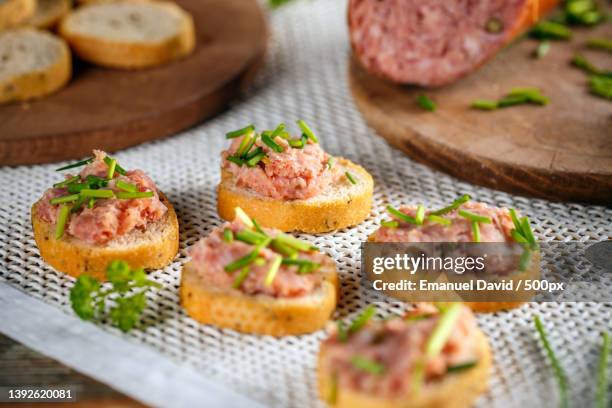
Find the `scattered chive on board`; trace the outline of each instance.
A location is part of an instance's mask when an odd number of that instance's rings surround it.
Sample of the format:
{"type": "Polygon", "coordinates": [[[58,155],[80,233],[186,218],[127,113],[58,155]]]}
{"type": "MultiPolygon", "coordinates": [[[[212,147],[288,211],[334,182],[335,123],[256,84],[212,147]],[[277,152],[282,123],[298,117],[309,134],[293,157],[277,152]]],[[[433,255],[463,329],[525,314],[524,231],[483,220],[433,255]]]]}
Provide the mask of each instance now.
{"type": "Polygon", "coordinates": [[[552,365],[556,380],[557,380],[559,389],[561,402],[560,405],[563,408],[569,408],[568,393],[568,384],[567,377],[556,356],[548,340],[546,332],[539,316],[535,315],[534,318],[534,322],[535,326],[545,350],[550,363],[552,365]]]}
{"type": "Polygon", "coordinates": [[[607,51],[612,52],[612,39],[596,38],[592,38],[587,41],[587,47],[594,49],[604,50],[607,51]]]}
{"type": "Polygon", "coordinates": [[[597,394],[596,408],[608,408],[608,395],[607,391],[608,385],[608,362],[610,350],[610,338],[608,332],[602,332],[602,344],[599,362],[598,371],[597,394]]]}
{"type": "Polygon", "coordinates": [[[435,102],[424,94],[422,94],[417,97],[417,102],[419,106],[423,109],[427,111],[434,112],[437,108],[437,106],[435,102]]]}
{"type": "Polygon", "coordinates": [[[539,42],[535,52],[535,57],[539,59],[543,58],[549,53],[551,46],[551,45],[550,41],[546,40],[539,42]]]}

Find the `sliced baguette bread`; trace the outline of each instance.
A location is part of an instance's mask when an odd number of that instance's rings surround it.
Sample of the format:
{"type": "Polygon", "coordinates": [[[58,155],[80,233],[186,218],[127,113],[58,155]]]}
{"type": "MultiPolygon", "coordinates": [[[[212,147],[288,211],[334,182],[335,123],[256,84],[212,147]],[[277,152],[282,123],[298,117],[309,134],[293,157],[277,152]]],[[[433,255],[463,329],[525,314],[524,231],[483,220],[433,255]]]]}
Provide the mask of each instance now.
{"type": "Polygon", "coordinates": [[[36,7],[36,0],[0,0],[0,30],[2,30],[19,25],[28,19],[35,13],[36,7]]]}
{"type": "Polygon", "coordinates": [[[481,352],[481,356],[476,366],[456,373],[448,373],[440,380],[421,389],[418,394],[407,397],[391,399],[356,391],[342,386],[335,381],[333,369],[328,366],[329,360],[326,356],[327,350],[323,344],[319,352],[317,371],[319,395],[328,405],[340,408],[434,408],[466,408],[471,407],[476,399],[487,390],[492,362],[491,349],[484,333],[478,329],[475,339],[481,352]]]}
{"type": "Polygon", "coordinates": [[[217,189],[218,197],[218,213],[223,219],[230,220],[234,218],[234,209],[239,206],[252,218],[256,219],[261,225],[285,231],[300,231],[310,233],[318,233],[331,231],[355,225],[363,221],[370,213],[372,204],[373,180],[370,174],[360,166],[342,158],[337,158],[334,165],[344,167],[343,171],[350,171],[357,184],[352,184],[348,179],[344,178],[338,183],[329,187],[324,193],[312,198],[287,201],[265,197],[237,186],[233,174],[226,170],[222,170],[222,179],[217,189]]]}
{"type": "Polygon", "coordinates": [[[57,270],[75,277],[86,273],[100,280],[106,280],[106,267],[112,261],[118,259],[124,260],[133,268],[157,269],[165,266],[172,261],[178,251],[179,233],[177,216],[172,206],[165,196],[160,192],[159,197],[168,209],[164,217],[154,224],[149,225],[145,231],[134,230],[103,245],[95,245],[87,243],[66,234],[60,239],[55,238],[55,226],[42,220],[38,215],[37,210],[38,202],[33,205],[31,213],[34,237],[42,257],[45,261],[57,270]]]}
{"type": "Polygon", "coordinates": [[[294,335],[314,332],[324,327],[335,309],[337,303],[339,288],[337,273],[334,262],[330,261],[328,265],[322,265],[321,270],[325,277],[319,288],[310,295],[293,298],[278,298],[262,295],[251,296],[235,290],[224,290],[211,287],[200,277],[191,262],[185,264],[182,274],[180,289],[181,304],[192,318],[202,323],[246,333],[275,336],[294,335]]]}
{"type": "Polygon", "coordinates": [[[36,28],[47,29],[53,28],[59,21],[62,17],[70,11],[72,5],[70,0],[37,0],[36,11],[29,19],[25,21],[25,25],[36,27],[36,28]]]}
{"type": "Polygon", "coordinates": [[[69,48],[63,40],[49,33],[28,28],[20,28],[0,33],[0,103],[22,100],[26,100],[43,96],[58,90],[67,83],[71,75],[72,68],[69,48]]]}
{"type": "Polygon", "coordinates": [[[191,53],[195,46],[195,37],[193,20],[190,15],[174,3],[157,1],[135,0],[95,3],[80,8],[64,17],[59,25],[59,32],[69,43],[77,55],[87,61],[103,66],[128,69],[135,69],[156,66],[185,56],[191,53]]]}

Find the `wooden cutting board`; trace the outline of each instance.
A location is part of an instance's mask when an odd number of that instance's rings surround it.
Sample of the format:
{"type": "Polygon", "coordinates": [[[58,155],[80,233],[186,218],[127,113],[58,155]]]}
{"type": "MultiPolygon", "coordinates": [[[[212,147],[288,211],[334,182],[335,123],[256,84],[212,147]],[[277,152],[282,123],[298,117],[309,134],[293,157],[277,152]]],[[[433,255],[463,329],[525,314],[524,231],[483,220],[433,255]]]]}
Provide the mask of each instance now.
{"type": "Polygon", "coordinates": [[[585,74],[568,64],[575,52],[581,52],[599,66],[612,70],[612,55],[601,51],[586,50],[584,44],[587,38],[597,37],[612,38],[612,24],[603,24],[593,29],[577,30],[571,43],[555,42],[544,59],[534,59],[532,55],[537,42],[525,39],[509,47],[483,68],[451,86],[431,90],[393,84],[372,76],[365,72],[353,57],[349,65],[349,83],[355,102],[368,124],[392,144],[416,160],[469,182],[509,192],[555,200],[580,201],[612,205],[612,102],[588,94],[585,74]],[[477,98],[497,99],[515,87],[537,87],[552,100],[548,106],[518,106],[488,112],[470,109],[471,102],[477,98]],[[436,112],[426,112],[416,104],[417,96],[424,93],[438,103],[436,112]]]}
{"type": "Polygon", "coordinates": [[[76,60],[73,78],[66,88],[55,94],[37,101],[0,106],[0,164],[7,165],[40,163],[78,158],[88,155],[94,147],[113,152],[145,141],[171,135],[221,111],[251,83],[255,72],[262,62],[265,52],[268,33],[265,18],[257,0],[176,0],[180,5],[194,16],[197,44],[193,54],[186,58],[160,67],[137,71],[130,71],[99,68],[76,60]]]}

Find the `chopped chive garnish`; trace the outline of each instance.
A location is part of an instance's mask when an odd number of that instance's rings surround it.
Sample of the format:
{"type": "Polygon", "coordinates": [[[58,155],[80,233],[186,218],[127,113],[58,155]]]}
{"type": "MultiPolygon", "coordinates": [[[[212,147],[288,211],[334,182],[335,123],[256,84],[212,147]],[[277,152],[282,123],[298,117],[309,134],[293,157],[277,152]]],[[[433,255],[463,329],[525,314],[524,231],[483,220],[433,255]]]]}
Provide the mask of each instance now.
{"type": "Polygon", "coordinates": [[[228,155],[227,160],[236,164],[239,166],[240,166],[244,165],[245,161],[237,157],[233,156],[229,156],[228,155]]]}
{"type": "Polygon", "coordinates": [[[537,48],[536,47],[535,56],[536,58],[540,59],[546,56],[550,50],[551,46],[551,44],[549,41],[545,40],[545,41],[540,42],[537,48]]]}
{"type": "Polygon", "coordinates": [[[266,264],[266,260],[265,259],[261,257],[257,257],[252,263],[258,266],[262,266],[266,264]]]}
{"type": "Polygon", "coordinates": [[[452,221],[450,220],[434,214],[430,214],[425,218],[429,221],[443,225],[447,226],[452,224],[452,221]]]}
{"type": "Polygon", "coordinates": [[[466,203],[471,199],[471,195],[465,194],[454,200],[452,204],[439,210],[434,211],[429,214],[432,215],[440,216],[455,210],[461,206],[461,205],[466,203]]]}
{"type": "Polygon", "coordinates": [[[610,338],[608,332],[602,332],[602,345],[598,369],[597,396],[597,408],[607,408],[608,406],[607,400],[608,400],[607,394],[608,382],[607,378],[608,376],[607,372],[608,370],[608,359],[610,351],[610,338]]]}
{"type": "Polygon", "coordinates": [[[67,204],[62,204],[60,208],[58,213],[56,226],[55,233],[55,239],[60,239],[63,235],[65,228],[70,212],[70,208],[67,204]]]}
{"type": "Polygon", "coordinates": [[[476,221],[471,221],[472,234],[473,238],[473,242],[477,242],[477,243],[481,242],[481,237],[479,223],[476,221]]]}
{"type": "Polygon", "coordinates": [[[417,223],[414,217],[407,215],[400,211],[389,205],[388,207],[387,205],[387,211],[393,216],[401,221],[408,223],[414,224],[418,224],[417,223]]]}
{"type": "Polygon", "coordinates": [[[49,201],[50,204],[54,205],[71,202],[76,201],[79,199],[79,194],[73,194],[71,195],[63,196],[54,198],[50,200],[49,201]]]}
{"type": "Polygon", "coordinates": [[[85,202],[86,198],[79,195],[79,197],[74,203],[71,209],[71,212],[74,213],[78,212],[83,204],[85,202]]]}
{"type": "Polygon", "coordinates": [[[612,73],[609,73],[607,77],[603,75],[594,75],[590,76],[589,80],[590,92],[594,95],[611,100],[612,100],[612,73]]]}
{"type": "Polygon", "coordinates": [[[105,198],[110,198],[114,197],[114,194],[112,190],[106,190],[96,189],[98,190],[90,189],[84,189],[79,193],[84,197],[105,198]]]}
{"type": "Polygon", "coordinates": [[[527,239],[516,229],[512,229],[511,231],[511,235],[514,240],[519,243],[527,243],[527,239]]]}
{"type": "Polygon", "coordinates": [[[247,227],[252,228],[254,227],[253,221],[251,219],[240,207],[236,207],[235,210],[235,218],[239,219],[242,223],[246,225],[247,227]]]}
{"type": "Polygon", "coordinates": [[[471,107],[475,109],[482,110],[494,110],[498,108],[498,103],[499,102],[490,100],[482,99],[477,99],[472,102],[471,107]]]}
{"type": "Polygon", "coordinates": [[[356,355],[351,358],[351,364],[356,368],[367,373],[374,375],[380,375],[384,373],[385,367],[381,364],[377,362],[359,355],[356,355]]]}
{"type": "Polygon", "coordinates": [[[321,266],[320,264],[306,259],[300,259],[284,258],[282,260],[282,264],[287,265],[298,266],[298,274],[305,274],[313,272],[321,266]]]}
{"type": "Polygon", "coordinates": [[[530,35],[535,38],[542,39],[568,40],[572,37],[572,33],[570,29],[566,26],[562,24],[555,22],[547,20],[543,20],[534,26],[530,32],[530,35]]]}
{"type": "Polygon", "coordinates": [[[277,241],[278,240],[273,240],[271,244],[271,245],[275,251],[283,255],[292,259],[297,258],[298,252],[296,249],[277,241]]]}
{"type": "Polygon", "coordinates": [[[596,38],[592,38],[587,41],[587,45],[589,48],[605,50],[612,52],[612,39],[596,38]]]}
{"type": "Polygon", "coordinates": [[[425,110],[428,111],[432,112],[436,110],[437,106],[435,102],[424,94],[422,94],[417,97],[417,102],[420,107],[425,110]]]}
{"type": "Polygon", "coordinates": [[[415,216],[415,220],[418,225],[422,225],[424,221],[425,213],[425,208],[423,205],[419,205],[417,208],[415,216]]]}
{"type": "Polygon", "coordinates": [[[522,228],[522,226],[519,220],[515,209],[510,207],[509,212],[514,225],[515,229],[520,232],[522,228]]]}
{"type": "Polygon", "coordinates": [[[92,197],[90,199],[89,197],[88,204],[88,208],[91,209],[94,207],[96,199],[92,197]]]}
{"type": "Polygon", "coordinates": [[[471,368],[475,367],[478,363],[477,361],[470,361],[472,362],[461,363],[463,364],[458,364],[450,366],[447,367],[447,373],[455,373],[464,371],[471,368]]]}
{"type": "Polygon", "coordinates": [[[248,132],[243,138],[237,150],[236,150],[234,155],[237,157],[242,157],[244,154],[248,152],[250,146],[254,143],[254,138],[256,137],[252,134],[248,132]]]}
{"type": "Polygon", "coordinates": [[[244,229],[235,233],[235,239],[249,244],[254,245],[258,244],[264,241],[267,237],[257,232],[252,231],[244,229]]]}
{"type": "Polygon", "coordinates": [[[253,124],[251,124],[243,128],[226,133],[226,139],[231,139],[239,137],[250,132],[253,132],[255,128],[253,124]]]}
{"type": "Polygon", "coordinates": [[[232,284],[232,288],[237,289],[239,289],[242,284],[246,279],[247,278],[250,271],[250,267],[246,266],[237,274],[232,284]]]}
{"type": "Polygon", "coordinates": [[[246,163],[248,167],[253,167],[257,165],[265,156],[266,158],[266,154],[262,152],[263,153],[260,153],[248,160],[247,161],[246,163]]]}
{"type": "Polygon", "coordinates": [[[276,256],[272,262],[272,263],[266,275],[264,283],[267,286],[271,286],[279,270],[282,261],[282,257],[280,256],[276,256]]]}
{"type": "Polygon", "coordinates": [[[234,242],[233,241],[234,236],[232,230],[228,229],[230,228],[225,228],[223,232],[223,240],[228,243],[234,242]]]}
{"type": "Polygon", "coordinates": [[[535,244],[536,241],[531,228],[529,220],[526,216],[525,216],[520,219],[521,226],[521,230],[523,235],[527,240],[530,244],[535,244]]]}
{"type": "Polygon", "coordinates": [[[527,103],[529,100],[528,96],[524,95],[508,95],[501,98],[498,102],[498,107],[502,108],[507,107],[514,106],[527,103]]]}
{"type": "Polygon", "coordinates": [[[597,75],[604,73],[604,71],[597,67],[583,56],[578,54],[573,57],[571,62],[573,66],[574,66],[582,70],[588,74],[592,74],[597,75]]]}
{"type": "Polygon", "coordinates": [[[338,389],[338,374],[339,373],[335,372],[331,374],[330,384],[330,388],[328,396],[327,401],[331,406],[335,405],[337,401],[338,389]]]}
{"type": "Polygon", "coordinates": [[[73,183],[68,185],[67,188],[68,192],[73,194],[78,193],[84,189],[89,189],[93,186],[86,182],[84,183],[73,183]]]}
{"type": "Polygon", "coordinates": [[[381,223],[382,228],[383,227],[390,228],[397,228],[399,225],[398,221],[394,220],[383,220],[381,223]]]}
{"type": "Polygon", "coordinates": [[[264,153],[264,151],[261,147],[257,147],[257,148],[252,150],[247,154],[244,156],[244,160],[248,161],[259,154],[264,153]]]}
{"type": "Polygon", "coordinates": [[[61,171],[74,168],[83,166],[92,162],[94,160],[91,158],[89,158],[78,162],[67,165],[68,166],[61,167],[55,170],[56,171],[61,171]]]}
{"type": "Polygon", "coordinates": [[[263,236],[267,236],[266,232],[262,229],[258,222],[254,219],[252,219],[254,229],[259,233],[263,235],[263,236]]]}
{"type": "Polygon", "coordinates": [[[265,144],[273,150],[278,153],[280,153],[284,151],[283,147],[277,144],[270,136],[266,135],[262,135],[262,140],[264,144],[265,144]]]}
{"type": "Polygon", "coordinates": [[[300,149],[304,147],[304,140],[302,139],[292,139],[288,140],[288,142],[291,147],[300,149]]]}
{"type": "Polygon", "coordinates": [[[338,319],[337,324],[337,336],[339,341],[343,343],[345,343],[348,339],[348,335],[346,327],[343,321],[338,319]]]}
{"type": "Polygon", "coordinates": [[[311,129],[310,128],[305,122],[304,120],[298,120],[297,123],[301,130],[307,137],[309,139],[314,143],[318,143],[318,139],[311,129]]]}
{"type": "Polygon", "coordinates": [[[268,237],[264,242],[261,243],[256,246],[253,251],[241,258],[237,260],[232,262],[224,267],[225,272],[232,272],[236,270],[240,269],[252,263],[258,257],[261,250],[269,244],[270,240],[268,237]]]}
{"type": "Polygon", "coordinates": [[[524,246],[523,248],[523,252],[519,260],[518,270],[521,271],[525,271],[529,265],[531,261],[531,250],[528,246],[524,246]]]}
{"type": "Polygon", "coordinates": [[[553,368],[554,373],[558,383],[560,394],[561,402],[560,406],[564,408],[569,408],[568,395],[568,384],[566,375],[557,358],[548,340],[546,332],[540,318],[536,315],[534,319],[535,326],[546,352],[548,358],[553,368]]]}
{"type": "Polygon", "coordinates": [[[108,165],[108,168],[107,179],[113,179],[114,176],[117,163],[115,159],[111,159],[108,165]]]}
{"type": "Polygon", "coordinates": [[[356,185],[357,183],[357,181],[352,174],[348,171],[346,171],[345,174],[346,178],[348,179],[351,184],[356,185]]]}
{"type": "Polygon", "coordinates": [[[460,303],[454,303],[442,311],[438,321],[428,340],[427,340],[425,353],[427,358],[430,359],[438,356],[446,344],[459,316],[462,307],[460,303]]]}
{"type": "Polygon", "coordinates": [[[126,182],[122,180],[117,180],[115,184],[117,188],[127,192],[137,192],[138,190],[137,186],[133,184],[126,182]]]}
{"type": "Polygon", "coordinates": [[[283,133],[286,127],[284,123],[280,123],[274,130],[271,135],[271,137],[273,140],[277,137],[281,136],[283,133]]]}
{"type": "Polygon", "coordinates": [[[487,216],[483,216],[475,213],[460,209],[457,214],[472,221],[482,223],[491,223],[492,219],[491,218],[487,216]]]}
{"type": "Polygon", "coordinates": [[[348,333],[354,333],[358,331],[375,315],[376,311],[376,307],[371,304],[366,308],[353,320],[348,329],[348,333]]]}
{"type": "Polygon", "coordinates": [[[413,321],[411,322],[418,321],[427,320],[433,316],[432,314],[418,314],[410,316],[409,316],[404,319],[406,321],[413,321]]]}
{"type": "Polygon", "coordinates": [[[104,159],[104,162],[110,167],[112,161],[115,161],[115,171],[121,175],[126,175],[127,173],[127,171],[118,164],[115,159],[112,158],[108,156],[107,155],[104,159]]]}
{"type": "Polygon", "coordinates": [[[152,191],[147,191],[143,192],[117,192],[116,194],[116,198],[121,199],[133,199],[150,198],[154,197],[154,192],[152,191]]]}
{"type": "Polygon", "coordinates": [[[76,182],[80,180],[80,176],[73,176],[61,182],[57,183],[52,186],[55,188],[61,188],[65,187],[69,184],[76,182]]]}
{"type": "Polygon", "coordinates": [[[330,156],[327,162],[327,165],[330,170],[333,168],[334,162],[334,157],[330,156]]]}
{"type": "Polygon", "coordinates": [[[298,239],[283,233],[282,233],[275,236],[275,241],[276,241],[293,248],[299,251],[304,251],[304,252],[313,250],[313,246],[308,242],[298,239]]]}

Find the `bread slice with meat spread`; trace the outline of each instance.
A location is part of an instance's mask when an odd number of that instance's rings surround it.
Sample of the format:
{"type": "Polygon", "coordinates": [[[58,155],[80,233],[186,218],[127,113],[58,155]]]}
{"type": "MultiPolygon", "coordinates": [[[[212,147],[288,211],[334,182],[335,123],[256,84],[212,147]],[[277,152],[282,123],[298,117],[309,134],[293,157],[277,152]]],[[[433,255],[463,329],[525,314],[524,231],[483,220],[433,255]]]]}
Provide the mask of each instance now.
{"type": "Polygon", "coordinates": [[[19,25],[25,21],[35,13],[36,7],[36,0],[0,0],[0,30],[2,30],[19,25]]]}
{"type": "Polygon", "coordinates": [[[70,50],[63,40],[49,33],[29,28],[11,29],[0,34],[0,103],[38,98],[56,91],[64,86],[70,78],[72,70],[70,50]]]}
{"type": "Polygon", "coordinates": [[[108,67],[128,69],[146,68],[163,64],[190,54],[195,46],[195,34],[192,16],[172,2],[140,0],[123,0],[110,2],[98,2],[84,6],[64,17],[60,23],[59,32],[68,42],[79,57],[92,63],[108,67]]]}

